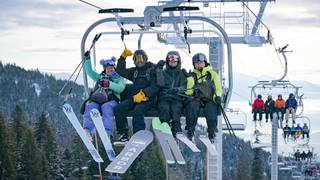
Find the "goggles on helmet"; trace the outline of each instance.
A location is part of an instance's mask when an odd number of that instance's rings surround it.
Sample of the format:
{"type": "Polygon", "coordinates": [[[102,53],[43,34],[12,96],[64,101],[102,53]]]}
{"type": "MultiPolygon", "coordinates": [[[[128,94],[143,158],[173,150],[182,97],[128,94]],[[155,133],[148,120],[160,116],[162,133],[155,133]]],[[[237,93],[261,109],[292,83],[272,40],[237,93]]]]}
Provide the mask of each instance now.
{"type": "Polygon", "coordinates": [[[177,62],[179,60],[179,56],[177,55],[169,55],[168,57],[169,61],[173,61],[177,62]]]}
{"type": "Polygon", "coordinates": [[[199,61],[206,61],[206,57],[202,54],[198,54],[196,60],[199,61]]]}
{"type": "Polygon", "coordinates": [[[135,57],[135,61],[144,61],[144,56],[142,55],[136,55],[135,57]]]}
{"type": "Polygon", "coordinates": [[[111,59],[102,59],[100,62],[100,63],[103,67],[114,66],[115,66],[115,61],[111,59]]]}

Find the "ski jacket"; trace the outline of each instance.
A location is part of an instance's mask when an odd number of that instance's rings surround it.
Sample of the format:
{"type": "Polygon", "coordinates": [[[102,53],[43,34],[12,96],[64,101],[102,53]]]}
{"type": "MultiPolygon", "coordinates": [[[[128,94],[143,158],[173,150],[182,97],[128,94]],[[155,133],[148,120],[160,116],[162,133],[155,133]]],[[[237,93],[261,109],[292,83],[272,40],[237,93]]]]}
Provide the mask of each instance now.
{"type": "Polygon", "coordinates": [[[297,107],[297,100],[294,98],[290,98],[286,100],[286,108],[291,108],[296,109],[297,107]]]}
{"type": "Polygon", "coordinates": [[[309,129],[307,125],[305,125],[302,127],[302,131],[306,133],[310,132],[309,131],[309,129]]]}
{"type": "Polygon", "coordinates": [[[109,79],[109,86],[108,90],[111,90],[116,97],[120,100],[120,93],[124,91],[125,87],[125,83],[124,78],[119,75],[119,74],[115,72],[114,74],[110,76],[104,73],[105,72],[100,73],[100,74],[93,70],[90,58],[87,58],[84,63],[84,67],[85,71],[90,78],[95,81],[99,81],[100,79],[107,78],[109,79]]]}
{"type": "Polygon", "coordinates": [[[156,96],[159,90],[159,88],[157,87],[156,78],[155,66],[154,64],[150,62],[146,62],[144,66],[140,68],[136,67],[126,68],[126,60],[121,55],[118,60],[116,70],[120,75],[129,80],[133,82],[133,93],[132,95],[136,94],[141,90],[143,91],[146,96],[150,98],[156,96]]]}
{"type": "MultiPolygon", "coordinates": [[[[214,87],[215,92],[213,95],[212,100],[214,101],[216,95],[220,97],[222,96],[222,89],[219,78],[218,74],[213,70],[211,65],[207,65],[209,66],[204,67],[202,71],[200,72],[199,70],[195,69],[193,69],[193,72],[196,76],[198,83],[200,83],[207,80],[207,78],[201,78],[207,75],[208,72],[210,74],[212,83],[214,87]]],[[[194,91],[195,93],[194,87],[195,89],[195,78],[192,76],[191,76],[187,78],[187,89],[185,93],[187,95],[193,96],[195,95],[194,91]]]]}
{"type": "Polygon", "coordinates": [[[187,79],[182,70],[181,69],[181,61],[178,61],[178,63],[177,67],[173,69],[166,63],[166,66],[164,70],[161,70],[161,72],[165,81],[164,82],[163,86],[160,87],[160,92],[158,100],[167,99],[182,100],[182,98],[183,97],[179,96],[179,93],[183,93],[183,91],[181,92],[180,91],[186,88],[187,80],[187,79]]]}
{"type": "Polygon", "coordinates": [[[257,99],[259,98],[255,99],[253,105],[252,103],[252,107],[253,111],[255,109],[264,109],[264,101],[261,99],[257,99]]]}
{"type": "Polygon", "coordinates": [[[286,103],[284,99],[278,99],[276,100],[274,105],[276,109],[285,108],[286,107],[286,103]]]}
{"type": "Polygon", "coordinates": [[[274,110],[274,100],[270,99],[268,99],[267,101],[266,99],[265,105],[264,103],[265,109],[266,111],[271,112],[274,110]]]}

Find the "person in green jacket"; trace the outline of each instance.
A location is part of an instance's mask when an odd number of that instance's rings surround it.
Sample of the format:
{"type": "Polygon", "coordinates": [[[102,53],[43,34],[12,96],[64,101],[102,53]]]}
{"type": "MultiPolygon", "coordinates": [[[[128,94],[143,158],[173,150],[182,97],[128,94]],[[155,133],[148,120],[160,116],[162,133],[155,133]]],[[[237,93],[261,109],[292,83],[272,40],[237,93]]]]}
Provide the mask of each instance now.
{"type": "Polygon", "coordinates": [[[217,127],[217,118],[219,111],[219,106],[221,106],[221,102],[222,90],[218,74],[213,70],[211,65],[207,61],[206,56],[202,53],[198,53],[193,56],[192,60],[194,69],[190,77],[187,78],[187,89],[185,93],[186,95],[190,96],[189,101],[187,104],[185,109],[187,137],[191,140],[193,136],[199,113],[201,107],[203,108],[204,116],[205,116],[208,128],[207,130],[210,141],[213,142],[215,137],[215,133],[218,132],[217,127]]]}
{"type": "Polygon", "coordinates": [[[115,125],[114,118],[114,109],[120,100],[120,94],[125,88],[125,83],[124,78],[119,75],[115,70],[115,62],[116,60],[114,56],[110,59],[101,59],[100,63],[103,67],[103,71],[100,73],[95,72],[92,67],[90,57],[90,51],[87,51],[84,55],[85,59],[84,66],[85,71],[90,78],[96,82],[95,86],[90,95],[89,100],[90,98],[90,103],[86,105],[85,110],[83,117],[84,121],[83,122],[83,126],[87,133],[88,137],[92,140],[92,134],[94,130],[94,125],[92,120],[90,116],[90,111],[93,109],[98,109],[102,114],[102,118],[105,129],[108,135],[114,135],[114,129],[115,125]]]}

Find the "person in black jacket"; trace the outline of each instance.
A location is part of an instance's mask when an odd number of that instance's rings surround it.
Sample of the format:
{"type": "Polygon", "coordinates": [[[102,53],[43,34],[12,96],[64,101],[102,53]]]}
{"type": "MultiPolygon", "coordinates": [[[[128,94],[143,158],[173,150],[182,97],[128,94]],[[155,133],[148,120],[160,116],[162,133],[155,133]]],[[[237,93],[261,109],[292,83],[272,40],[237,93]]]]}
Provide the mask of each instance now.
{"type": "Polygon", "coordinates": [[[159,118],[162,123],[166,122],[171,125],[171,129],[174,136],[181,131],[182,133],[180,119],[182,111],[183,105],[182,100],[183,102],[182,96],[178,94],[183,94],[186,86],[187,80],[185,74],[181,69],[181,59],[180,54],[176,51],[169,51],[166,56],[165,68],[162,72],[161,70],[164,81],[160,88],[160,93],[157,100],[157,107],[159,112],[159,118]]]}
{"type": "Polygon", "coordinates": [[[269,116],[270,114],[270,120],[271,122],[273,118],[274,108],[274,100],[273,100],[271,95],[268,95],[267,101],[266,99],[264,106],[265,108],[265,113],[266,123],[268,122],[269,116]]]}
{"type": "Polygon", "coordinates": [[[154,64],[148,61],[148,57],[145,51],[140,49],[134,52],[133,57],[135,67],[126,68],[126,58],[132,55],[132,51],[125,49],[118,60],[116,70],[118,74],[127,79],[133,82],[132,97],[125,100],[115,107],[115,115],[117,131],[119,135],[119,139],[113,143],[116,145],[123,145],[127,143],[128,139],[128,126],[126,117],[131,109],[133,118],[132,122],[133,126],[133,133],[145,129],[144,115],[153,105],[155,97],[157,94],[159,89],[156,83],[156,74],[154,64]]]}

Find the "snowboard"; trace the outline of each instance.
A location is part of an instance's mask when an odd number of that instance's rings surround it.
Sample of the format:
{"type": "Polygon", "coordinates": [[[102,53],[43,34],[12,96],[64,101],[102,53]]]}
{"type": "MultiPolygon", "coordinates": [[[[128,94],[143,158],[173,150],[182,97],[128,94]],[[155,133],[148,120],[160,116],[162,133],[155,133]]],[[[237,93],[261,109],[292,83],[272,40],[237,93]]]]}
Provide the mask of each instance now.
{"type": "Polygon", "coordinates": [[[121,174],[125,173],[130,166],[133,162],[139,155],[142,151],[144,151],[147,147],[153,140],[153,135],[150,131],[146,130],[140,130],[134,134],[124,148],[116,158],[109,164],[105,170],[112,173],[116,173],[121,174]]]}
{"type": "Polygon", "coordinates": [[[88,150],[93,159],[97,162],[103,162],[103,160],[96,149],[92,143],[87,137],[85,133],[85,131],[78,120],[71,106],[71,105],[66,103],[66,104],[63,105],[63,110],[68,119],[72,125],[75,129],[78,134],[88,150]]]}
{"type": "Polygon", "coordinates": [[[113,148],[109,137],[108,136],[104,127],[103,121],[99,111],[96,109],[92,109],[90,113],[90,117],[91,117],[95,126],[100,137],[106,152],[109,159],[112,162],[115,157],[115,153],[113,148]]]}

